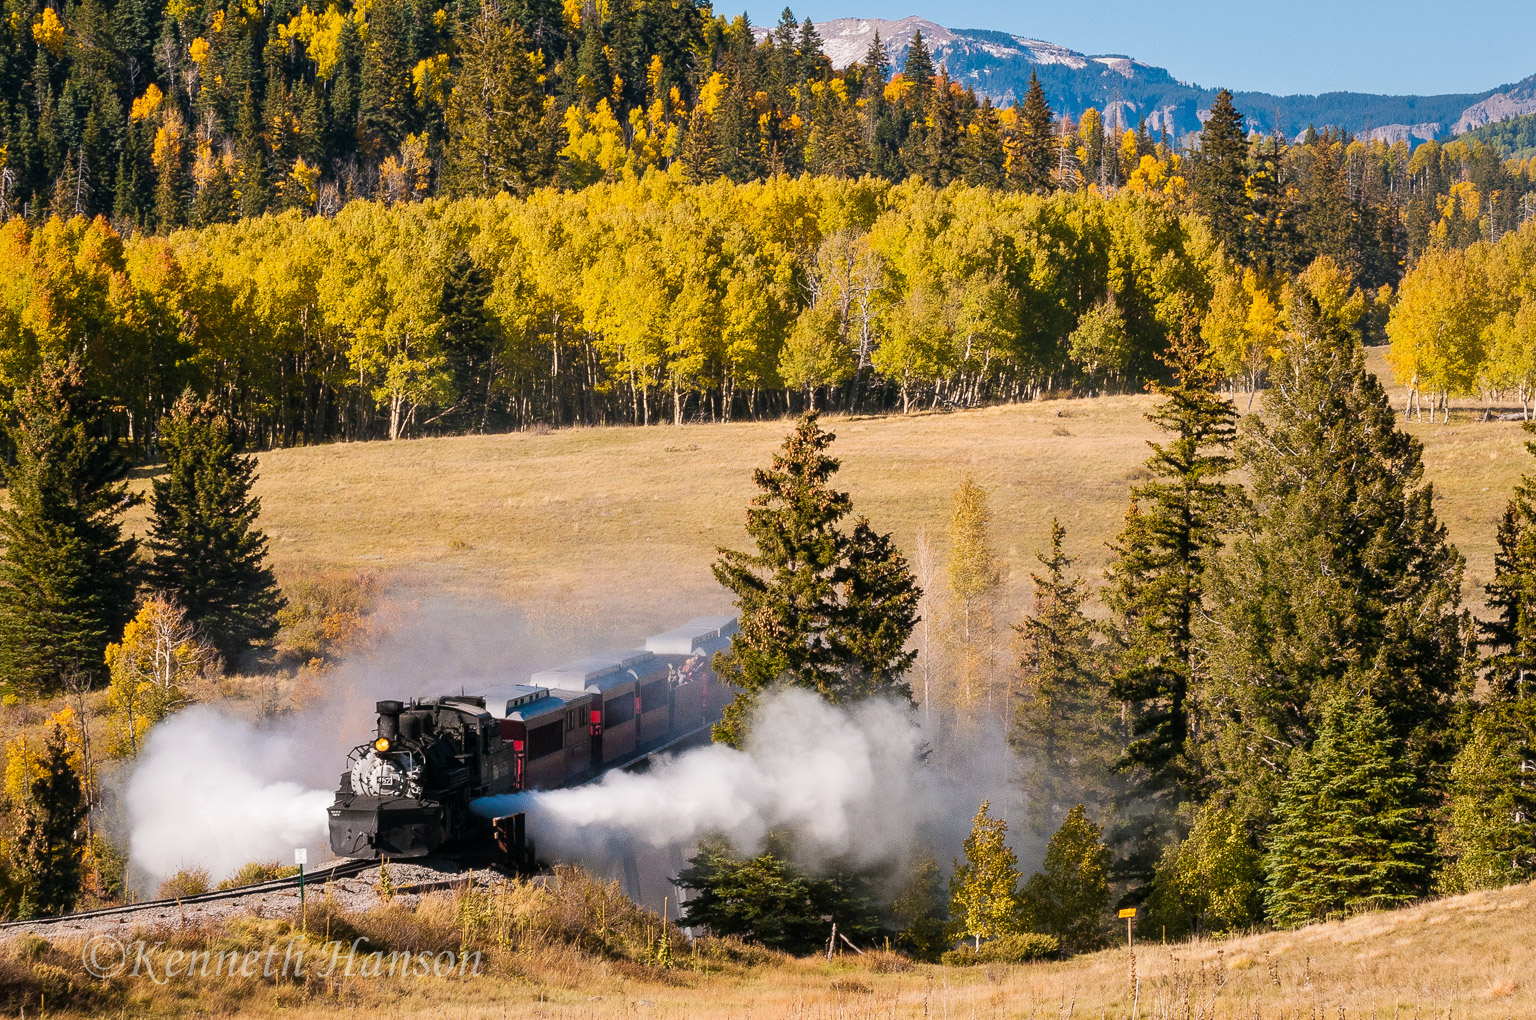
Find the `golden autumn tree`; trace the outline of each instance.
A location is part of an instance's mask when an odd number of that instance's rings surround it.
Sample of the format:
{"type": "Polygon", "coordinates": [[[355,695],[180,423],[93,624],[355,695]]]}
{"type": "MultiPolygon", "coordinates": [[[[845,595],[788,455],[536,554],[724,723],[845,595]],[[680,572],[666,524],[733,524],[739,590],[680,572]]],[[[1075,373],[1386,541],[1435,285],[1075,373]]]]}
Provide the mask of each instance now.
{"type": "Polygon", "coordinates": [[[218,654],[188,621],[186,611],[165,595],[151,595],[125,629],[121,642],[107,646],[106,658],[111,677],[107,701],[120,722],[113,750],[120,755],[133,756],[138,753],[144,736],[155,723],[192,700],[205,677],[218,668],[218,654]]]}

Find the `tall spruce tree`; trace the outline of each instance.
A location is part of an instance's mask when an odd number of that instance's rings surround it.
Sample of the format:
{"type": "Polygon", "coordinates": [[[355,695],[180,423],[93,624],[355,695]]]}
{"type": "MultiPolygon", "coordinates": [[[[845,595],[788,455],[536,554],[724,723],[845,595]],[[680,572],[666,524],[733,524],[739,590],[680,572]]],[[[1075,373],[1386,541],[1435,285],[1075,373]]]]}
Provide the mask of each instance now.
{"type": "Polygon", "coordinates": [[[1211,584],[1210,700],[1229,722],[1218,752],[1225,785],[1249,793],[1247,810],[1266,815],[1289,748],[1308,746],[1318,731],[1324,708],[1344,692],[1369,691],[1394,736],[1403,740],[1421,765],[1439,754],[1454,692],[1466,675],[1464,655],[1469,623],[1459,604],[1463,563],[1434,512],[1433,488],[1422,480],[1421,444],[1399,428],[1381,384],[1366,370],[1359,338],[1304,293],[1297,293],[1288,317],[1290,328],[1265,398],[1265,413],[1247,418],[1237,449],[1249,476],[1250,506],[1240,522],[1240,534],[1211,584]]]}
{"type": "MultiPolygon", "coordinates": [[[[1497,530],[1493,578],[1486,588],[1488,606],[1495,616],[1484,625],[1484,638],[1491,652],[1487,663],[1489,682],[1498,693],[1506,697],[1521,698],[1532,692],[1527,685],[1536,680],[1536,481],[1527,473],[1516,486],[1497,530]]],[[[1527,450],[1536,454],[1536,443],[1526,442],[1527,450]]],[[[1536,431],[1528,421],[1524,426],[1528,432],[1536,431]]]]}
{"type": "Polygon", "coordinates": [[[1065,530],[1054,517],[1051,522],[1050,552],[1036,555],[1046,572],[1032,574],[1034,593],[1031,611],[1016,628],[1019,652],[1018,669],[1022,698],[1015,715],[1012,742],[1019,755],[1030,763],[1026,783],[1033,823],[1043,840],[1054,832],[1074,803],[1090,799],[1098,810],[1108,809],[1112,791],[1111,770],[1119,749],[1112,701],[1101,658],[1094,644],[1094,627],[1081,610],[1088,597],[1083,578],[1069,575],[1073,562],[1062,549],[1065,530]]]}
{"type": "Polygon", "coordinates": [[[1193,187],[1196,209],[1207,218],[1217,239],[1225,244],[1232,257],[1243,258],[1242,241],[1247,224],[1250,204],[1247,192],[1247,167],[1248,147],[1243,115],[1234,107],[1231,92],[1223,88],[1217,95],[1200,135],[1200,149],[1194,172],[1193,187]]]}
{"type": "Polygon", "coordinates": [[[1178,801],[1195,790],[1200,773],[1191,754],[1191,690],[1202,661],[1194,630],[1204,605],[1207,570],[1220,546],[1237,497],[1236,489],[1223,480],[1234,464],[1229,450],[1236,433],[1234,407],[1214,389],[1216,382],[1193,330],[1187,328],[1170,352],[1175,377],[1149,418],[1168,439],[1151,443],[1153,454],[1146,464],[1154,479],[1133,487],[1126,525],[1111,547],[1114,555],[1103,596],[1111,614],[1110,635],[1116,663],[1111,678],[1113,695],[1127,705],[1131,735],[1121,764],[1135,773],[1143,793],[1160,802],[1178,801]]]}
{"type": "Polygon", "coordinates": [[[1268,917],[1276,926],[1291,927],[1364,909],[1381,909],[1409,902],[1427,891],[1431,856],[1421,790],[1387,715],[1366,695],[1359,697],[1335,696],[1328,704],[1316,744],[1291,755],[1291,768],[1282,790],[1266,854],[1268,917]]]}
{"type": "Polygon", "coordinates": [[[83,882],[83,852],[86,840],[83,825],[88,809],[80,775],[72,761],[68,738],[62,727],[56,724],[52,729],[40,765],[40,774],[29,783],[14,847],[13,868],[23,888],[21,915],[30,916],[50,916],[69,912],[80,896],[83,882]]]}
{"type": "Polygon", "coordinates": [[[522,195],[542,181],[543,99],[540,71],[521,27],[503,23],[488,4],[460,37],[461,65],[448,98],[446,114],[449,141],[445,155],[445,181],[452,195],[491,195],[501,191],[522,195]]]}
{"type": "Polygon", "coordinates": [[[82,675],[97,683],[106,679],[104,652],[132,615],[136,581],[134,540],[122,536],[121,517],[137,501],[121,482],[129,468],[96,400],[87,394],[80,365],[47,363],[16,395],[5,429],[15,452],[15,463],[8,469],[9,505],[0,511],[0,535],[6,547],[0,562],[0,683],[18,693],[43,697],[60,692],[67,676],[82,675]]]}
{"type": "Polygon", "coordinates": [[[1057,142],[1053,135],[1054,115],[1047,101],[1042,87],[1033,69],[1019,118],[1019,157],[1017,174],[1022,187],[1036,193],[1047,193],[1054,189],[1053,173],[1057,164],[1057,142]]]}
{"type": "Polygon", "coordinates": [[[919,591],[906,564],[889,539],[860,519],[850,535],[838,527],[852,508],[848,495],[828,485],[840,462],[825,453],[835,436],[821,429],[815,412],[803,416],[767,469],[753,471],[759,491],[747,511],[747,532],[756,545],[756,553],[720,549],[713,571],[718,581],[735,595],[740,612],[740,630],[714,661],[719,676],[739,692],[716,729],[716,739],[739,744],[753,703],[764,690],[779,682],[811,688],[835,704],[883,693],[911,697],[903,675],[913,656],[904,648],[915,621],[919,591]]]}
{"type": "Polygon", "coordinates": [[[929,50],[920,30],[917,30],[911,42],[903,65],[902,76],[909,85],[911,90],[909,102],[911,109],[922,110],[929,94],[933,91],[933,81],[936,71],[929,50]]]}
{"type": "Polygon", "coordinates": [[[239,453],[228,422],[211,403],[199,401],[187,392],[159,425],[167,471],[154,481],[148,545],[154,557],[148,578],[153,586],[173,596],[191,622],[218,651],[229,668],[250,648],[270,641],[277,631],[276,613],[285,604],[266,559],[267,538],[257,525],[261,502],[251,494],[257,470],[256,458],[239,453]]]}

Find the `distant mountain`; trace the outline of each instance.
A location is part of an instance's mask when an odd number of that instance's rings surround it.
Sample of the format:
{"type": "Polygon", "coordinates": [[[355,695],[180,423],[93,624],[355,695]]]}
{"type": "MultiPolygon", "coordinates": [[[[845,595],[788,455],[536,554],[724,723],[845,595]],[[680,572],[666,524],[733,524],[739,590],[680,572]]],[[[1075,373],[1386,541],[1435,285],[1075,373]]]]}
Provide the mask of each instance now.
{"type": "MultiPolygon", "coordinates": [[[[1011,104],[1023,97],[1032,68],[1038,75],[1054,110],[1076,117],[1093,106],[1124,127],[1134,127],[1143,115],[1153,133],[1166,129],[1176,137],[1198,130],[1217,91],[1175,79],[1169,71],[1119,54],[1088,55],[1044,41],[988,30],[947,28],[915,16],[899,20],[839,19],[817,24],[826,54],[839,69],[863,58],[877,30],[895,67],[899,69],[915,33],[920,29],[936,60],[947,68],[951,76],[1001,104],[1011,104]]],[[[1338,126],[1358,135],[1417,143],[1433,138],[1444,139],[1492,123],[1536,111],[1535,75],[1518,83],[1478,93],[1430,96],[1376,95],[1350,92],[1281,96],[1257,92],[1234,92],[1234,102],[1245,114],[1251,129],[1298,137],[1310,127],[1338,126]]]]}

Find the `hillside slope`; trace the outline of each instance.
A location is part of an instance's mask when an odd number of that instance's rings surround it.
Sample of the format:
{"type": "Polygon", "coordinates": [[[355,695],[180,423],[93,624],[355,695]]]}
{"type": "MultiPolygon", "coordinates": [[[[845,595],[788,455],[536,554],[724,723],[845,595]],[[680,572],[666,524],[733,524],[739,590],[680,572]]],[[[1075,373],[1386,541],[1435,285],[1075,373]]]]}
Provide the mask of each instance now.
{"type": "MultiPolygon", "coordinates": [[[[670,427],[597,428],[276,450],[262,455],[258,492],[278,571],[371,570],[414,591],[498,598],[571,627],[600,622],[616,640],[636,638],[681,614],[724,610],[729,604],[708,570],[717,546],[743,543],[752,467],[765,463],[790,427],[786,421],[670,427]]],[[[854,504],[915,558],[919,528],[925,531],[942,560],[952,490],[968,472],[991,491],[996,544],[1009,570],[1006,617],[1023,611],[1035,552],[1046,542],[1050,517],[1058,514],[1067,530],[1066,547],[1089,577],[1099,575],[1125,512],[1129,485],[1143,476],[1152,397],[1133,396],[1009,405],[955,413],[830,419],[843,469],[837,481],[852,493],[854,504]]],[[[1532,464],[1518,422],[1476,421],[1481,412],[1468,408],[1449,425],[1409,424],[1425,444],[1427,477],[1436,484],[1438,510],[1469,564],[1466,592],[1476,609],[1491,568],[1494,527],[1516,479],[1532,464]]],[[[1381,372],[1380,351],[1371,351],[1372,364],[1381,372]]]]}

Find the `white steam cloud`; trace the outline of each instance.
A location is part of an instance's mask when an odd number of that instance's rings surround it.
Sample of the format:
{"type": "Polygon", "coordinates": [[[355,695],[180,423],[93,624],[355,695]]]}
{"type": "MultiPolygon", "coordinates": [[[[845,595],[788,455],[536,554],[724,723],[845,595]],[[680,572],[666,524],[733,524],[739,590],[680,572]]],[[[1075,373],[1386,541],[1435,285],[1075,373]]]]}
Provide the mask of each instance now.
{"type": "Polygon", "coordinates": [[[755,714],[743,751],[713,744],[659,760],[645,773],[613,772],[586,786],[487,798],[475,802],[474,810],[489,817],[523,810],[542,859],[601,861],[622,850],[690,848],[708,834],[724,834],[738,850],[755,852],[772,829],[794,832],[796,855],[812,866],[838,857],[863,866],[903,861],[917,845],[931,845],[940,855],[952,852],[981,799],[992,795],[995,806],[1005,811],[1011,758],[1001,740],[972,733],[960,755],[932,756],[918,714],[902,703],[879,700],[844,709],[830,705],[813,693],[792,687],[766,697],[755,714]]]}
{"type": "Polygon", "coordinates": [[[242,706],[194,706],[157,725],[118,787],[112,826],[124,831],[129,849],[131,882],[142,892],[153,892],[158,882],[188,867],[206,868],[213,880],[223,879],[254,859],[290,861],[293,848],[308,847],[313,862],[327,858],[327,811],[350,749],[373,738],[376,700],[435,696],[525,680],[531,671],[593,652],[601,635],[588,634],[573,640],[565,627],[538,626],[508,605],[447,599],[408,600],[398,597],[387,600],[373,616],[379,632],[371,648],[325,674],[325,692],[303,711],[258,724],[241,717],[242,706]]]}
{"type": "Polygon", "coordinates": [[[300,757],[294,735],[268,731],[204,705],[182,712],[158,726],[150,733],[140,766],[133,773],[123,794],[131,827],[129,854],[135,870],[160,880],[188,867],[204,867],[214,879],[226,877],[251,860],[286,859],[293,849],[324,843],[330,792],[271,777],[275,763],[291,762],[300,757]]]}

